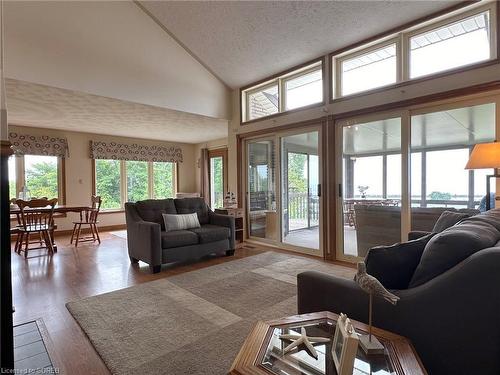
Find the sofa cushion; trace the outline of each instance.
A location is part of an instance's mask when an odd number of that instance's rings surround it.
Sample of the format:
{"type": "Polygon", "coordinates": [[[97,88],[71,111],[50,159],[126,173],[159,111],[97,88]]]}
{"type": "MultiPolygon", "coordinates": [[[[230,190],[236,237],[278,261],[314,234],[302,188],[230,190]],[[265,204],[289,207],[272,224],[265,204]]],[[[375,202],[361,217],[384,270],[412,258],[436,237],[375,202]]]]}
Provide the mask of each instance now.
{"type": "Polygon", "coordinates": [[[161,233],[161,245],[163,249],[170,248],[180,247],[184,246],[195,245],[199,243],[199,239],[197,234],[193,233],[192,231],[184,230],[179,230],[177,231],[171,231],[167,232],[163,231],[161,233]]]}
{"type": "Polygon", "coordinates": [[[191,229],[189,230],[199,236],[200,243],[208,243],[226,239],[230,238],[230,230],[226,227],[209,224],[205,224],[198,228],[191,229]]]}
{"type": "Polygon", "coordinates": [[[402,243],[395,244],[391,246],[379,246],[371,248],[368,252],[365,261],[367,273],[375,277],[388,289],[407,289],[414,272],[420,261],[423,252],[426,245],[435,234],[432,233],[414,240],[402,243]]]}
{"type": "Polygon", "coordinates": [[[439,233],[453,226],[463,219],[472,216],[466,213],[447,211],[441,213],[438,219],[434,225],[432,232],[439,233]]]}
{"type": "Polygon", "coordinates": [[[194,228],[199,228],[200,224],[196,213],[189,214],[174,214],[176,215],[168,214],[162,214],[164,221],[166,231],[171,231],[184,230],[194,228]]]}
{"type": "Polygon", "coordinates": [[[177,212],[179,214],[197,213],[200,224],[205,224],[209,223],[209,216],[208,207],[203,198],[185,198],[181,199],[175,199],[174,201],[177,212]]]}
{"type": "Polygon", "coordinates": [[[139,215],[143,220],[157,223],[161,225],[161,230],[165,230],[162,214],[175,214],[177,213],[175,205],[173,199],[164,199],[160,200],[150,199],[148,200],[140,201],[136,202],[136,208],[139,215]]]}
{"type": "Polygon", "coordinates": [[[492,211],[464,219],[458,224],[434,236],[427,244],[422,255],[421,260],[409,284],[409,288],[413,288],[430,280],[451,268],[478,251],[495,245],[500,239],[500,210],[492,210],[492,211]]]}

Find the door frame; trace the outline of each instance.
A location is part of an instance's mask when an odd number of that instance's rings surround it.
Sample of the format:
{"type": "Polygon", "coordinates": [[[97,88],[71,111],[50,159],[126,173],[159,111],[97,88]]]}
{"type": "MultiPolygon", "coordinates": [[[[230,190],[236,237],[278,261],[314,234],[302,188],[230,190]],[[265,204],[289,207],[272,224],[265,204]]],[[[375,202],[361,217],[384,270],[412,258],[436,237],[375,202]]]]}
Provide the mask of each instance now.
{"type": "MultiPolygon", "coordinates": [[[[359,257],[343,254],[343,208],[340,193],[339,184],[342,184],[343,161],[342,157],[343,149],[343,127],[373,121],[397,117],[401,117],[401,155],[402,159],[401,182],[401,203],[401,240],[407,241],[407,235],[411,227],[411,141],[411,120],[412,116],[490,103],[495,103],[495,128],[496,140],[500,142],[500,91],[491,91],[472,95],[456,97],[437,101],[429,102],[394,110],[378,112],[345,118],[336,120],[334,124],[335,128],[335,199],[337,203],[337,209],[335,213],[336,240],[335,259],[341,261],[356,262],[364,259],[359,257]]],[[[496,180],[496,191],[500,193],[500,179],[496,180]]]]}
{"type": "Polygon", "coordinates": [[[386,119],[397,118],[401,119],[401,177],[401,241],[406,237],[410,226],[409,222],[410,216],[409,201],[408,180],[404,177],[410,172],[409,165],[409,151],[410,131],[407,121],[409,118],[409,110],[393,110],[357,116],[345,119],[340,119],[334,122],[335,130],[335,197],[337,209],[335,213],[336,231],[335,256],[336,260],[354,263],[363,260],[363,257],[344,254],[344,225],[343,192],[344,188],[343,175],[343,131],[344,127],[367,123],[386,119]],[[403,147],[406,143],[408,147],[403,147]]]}
{"type": "Polygon", "coordinates": [[[324,179],[325,175],[324,171],[326,159],[323,154],[324,150],[324,134],[326,123],[321,120],[314,124],[304,126],[286,130],[279,130],[263,135],[242,138],[244,155],[242,159],[244,163],[243,168],[243,186],[245,186],[245,194],[244,194],[246,213],[246,229],[247,237],[251,242],[262,243],[288,250],[295,252],[316,256],[324,257],[325,231],[325,194],[326,188],[324,179]],[[283,242],[282,235],[283,220],[282,215],[282,173],[281,169],[282,155],[281,139],[287,136],[314,132],[318,131],[318,179],[321,186],[319,228],[319,249],[314,249],[298,246],[283,242]],[[249,215],[250,209],[248,171],[248,143],[255,141],[264,141],[269,140],[274,141],[275,163],[275,189],[277,220],[277,224],[278,232],[276,240],[251,236],[249,215]]]}
{"type": "Polygon", "coordinates": [[[208,188],[210,204],[212,203],[211,200],[211,160],[213,158],[222,157],[223,169],[223,193],[228,192],[228,147],[212,149],[208,149],[208,170],[209,184],[208,188]]]}

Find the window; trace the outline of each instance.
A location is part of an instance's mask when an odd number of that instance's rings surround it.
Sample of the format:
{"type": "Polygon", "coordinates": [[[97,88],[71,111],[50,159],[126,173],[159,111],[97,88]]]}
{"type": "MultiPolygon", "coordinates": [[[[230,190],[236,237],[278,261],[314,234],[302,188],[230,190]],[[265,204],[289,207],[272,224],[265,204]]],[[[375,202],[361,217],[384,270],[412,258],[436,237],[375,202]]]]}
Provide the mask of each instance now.
{"type": "Polygon", "coordinates": [[[64,201],[63,197],[61,177],[62,177],[62,163],[61,159],[55,156],[28,155],[22,156],[11,156],[9,159],[9,197],[14,198],[19,197],[19,193],[24,191],[28,196],[24,198],[39,198],[46,197],[50,199],[57,198],[60,202],[64,201]]]}
{"type": "Polygon", "coordinates": [[[316,103],[322,102],[323,98],[322,85],[323,84],[322,77],[322,70],[316,68],[308,73],[302,73],[298,76],[284,80],[285,91],[285,110],[289,110],[305,106],[316,103]]]}
{"type": "Polygon", "coordinates": [[[167,162],[153,162],[153,199],[160,199],[173,198],[175,195],[174,173],[175,169],[175,164],[167,162]]]}
{"type": "Polygon", "coordinates": [[[396,42],[354,57],[343,59],[338,63],[341,70],[341,95],[347,95],[391,84],[397,82],[397,69],[396,42]]]}
{"type": "Polygon", "coordinates": [[[270,115],[277,113],[279,109],[278,85],[272,85],[262,89],[248,94],[248,119],[251,120],[270,115]]]}
{"type": "Polygon", "coordinates": [[[286,74],[260,85],[243,90],[241,99],[242,103],[242,117],[243,121],[249,121],[317,103],[323,102],[323,69],[322,62],[320,61],[286,74]]]}
{"type": "Polygon", "coordinates": [[[18,191],[16,185],[16,169],[15,156],[10,156],[8,160],[9,185],[9,199],[17,198],[17,195],[18,191]]]}
{"type": "Polygon", "coordinates": [[[163,162],[128,161],[95,159],[95,185],[94,190],[96,195],[101,196],[102,200],[102,209],[107,210],[115,210],[122,209],[125,202],[134,202],[147,199],[160,199],[173,198],[175,194],[175,182],[176,178],[175,167],[175,163],[163,162]]]}
{"type": "Polygon", "coordinates": [[[126,161],[127,191],[127,202],[135,202],[149,198],[148,189],[148,163],[144,161],[126,161]]]}
{"type": "Polygon", "coordinates": [[[210,207],[213,209],[223,207],[225,193],[228,189],[227,172],[227,148],[222,149],[214,149],[208,151],[209,167],[209,177],[210,207]]]}
{"type": "Polygon", "coordinates": [[[410,78],[414,78],[486,60],[490,58],[490,42],[489,11],[478,14],[410,37],[410,78]]]}
{"type": "Polygon", "coordinates": [[[121,208],[121,162],[117,160],[95,160],[95,195],[102,197],[102,202],[101,209],[117,209],[121,208]]]}
{"type": "Polygon", "coordinates": [[[332,78],[335,89],[334,94],[337,98],[401,82],[405,82],[421,77],[493,59],[497,57],[496,44],[496,2],[489,2],[485,4],[472,4],[466,11],[462,10],[460,14],[444,17],[418,25],[388,36],[384,40],[374,41],[369,45],[358,47],[351,50],[332,57],[332,78]]]}

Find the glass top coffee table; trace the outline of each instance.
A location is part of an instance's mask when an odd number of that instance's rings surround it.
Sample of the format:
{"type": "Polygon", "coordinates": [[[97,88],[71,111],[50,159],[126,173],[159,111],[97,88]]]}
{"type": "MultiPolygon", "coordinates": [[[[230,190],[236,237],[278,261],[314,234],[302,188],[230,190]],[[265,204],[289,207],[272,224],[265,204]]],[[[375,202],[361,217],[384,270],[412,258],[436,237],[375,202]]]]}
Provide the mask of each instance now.
{"type": "MultiPolygon", "coordinates": [[[[230,374],[250,374],[254,375],[263,374],[288,375],[337,375],[331,353],[331,342],[314,344],[318,359],[310,355],[306,347],[302,345],[285,354],[283,349],[291,342],[278,337],[283,334],[298,334],[303,326],[309,336],[322,337],[333,339],[337,315],[329,312],[321,312],[312,314],[298,315],[268,322],[258,322],[244,344],[231,369],[230,374]]],[[[385,348],[384,354],[367,356],[359,346],[354,365],[353,375],[371,374],[376,375],[408,374],[417,375],[426,373],[419,359],[410,342],[403,337],[386,331],[374,328],[374,333],[385,348]]],[[[368,329],[364,323],[352,321],[358,333],[365,333],[368,329]]]]}

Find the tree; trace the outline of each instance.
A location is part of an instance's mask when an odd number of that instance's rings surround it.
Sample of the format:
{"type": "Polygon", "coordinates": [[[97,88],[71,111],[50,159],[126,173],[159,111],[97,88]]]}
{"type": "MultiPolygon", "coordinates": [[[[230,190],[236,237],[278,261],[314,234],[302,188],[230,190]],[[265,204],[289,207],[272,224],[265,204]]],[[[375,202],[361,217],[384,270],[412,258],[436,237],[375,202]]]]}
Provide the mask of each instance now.
{"type": "Polygon", "coordinates": [[[429,198],[432,200],[451,200],[452,196],[450,193],[434,191],[429,194],[429,198]]]}
{"type": "Polygon", "coordinates": [[[174,163],[166,162],[153,162],[153,182],[154,198],[157,199],[173,198],[174,194],[173,183],[173,173],[174,163]]]}
{"type": "Polygon", "coordinates": [[[149,196],[148,191],[148,163],[144,161],[126,161],[127,183],[127,201],[132,202],[136,202],[142,200],[148,199],[149,196]]]}
{"type": "Polygon", "coordinates": [[[26,187],[29,192],[31,197],[34,198],[46,197],[50,199],[58,197],[58,180],[57,163],[44,161],[42,162],[35,163],[25,170],[25,181],[26,187]]]}
{"type": "Polygon", "coordinates": [[[121,178],[120,169],[120,161],[116,160],[96,160],[96,194],[102,198],[102,203],[101,207],[105,209],[113,209],[120,208],[121,204],[120,183],[121,178]]]}

